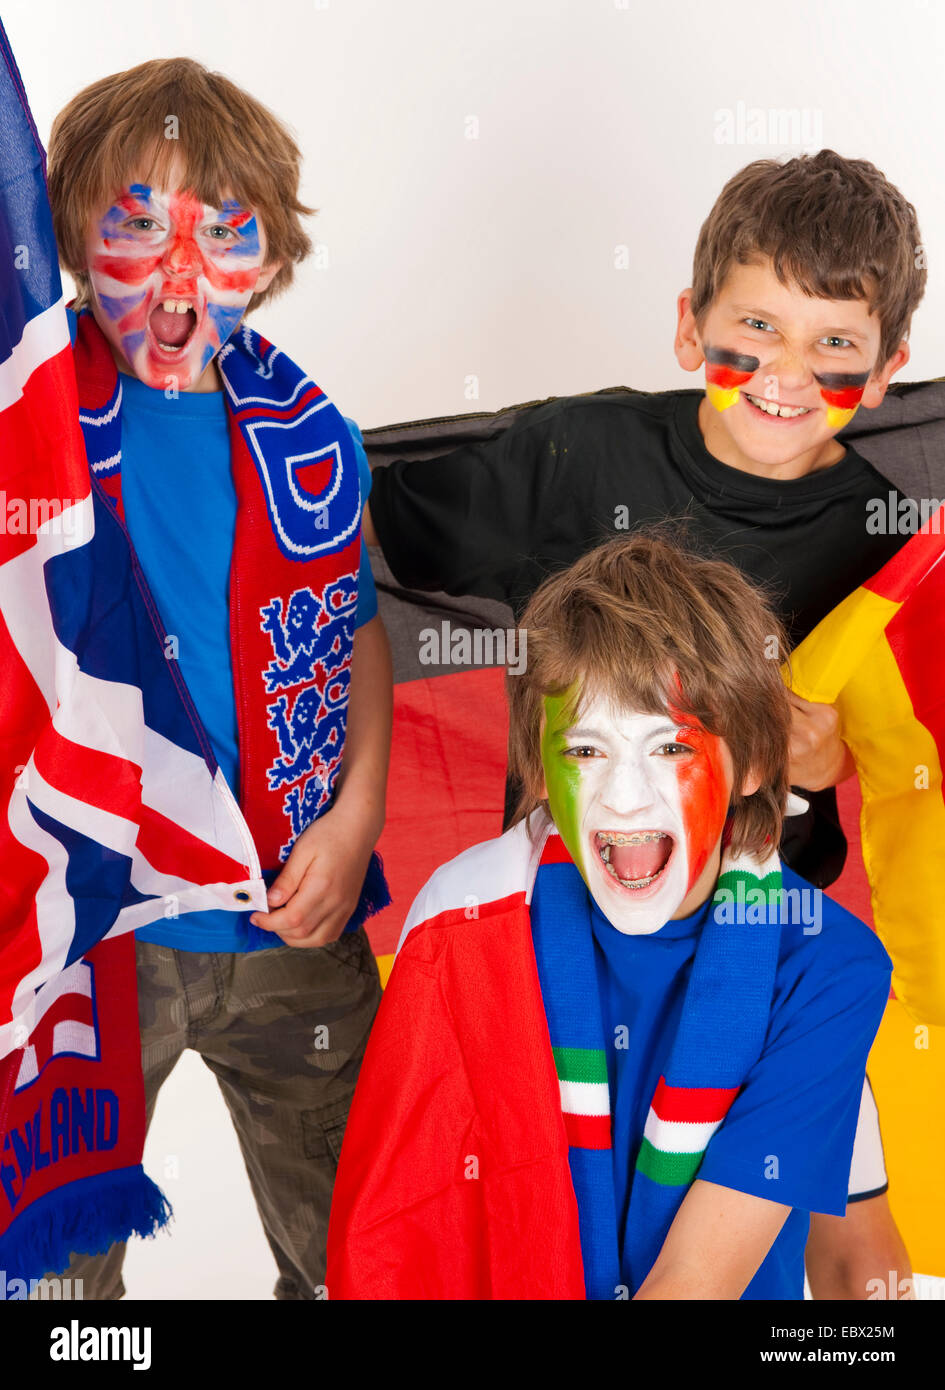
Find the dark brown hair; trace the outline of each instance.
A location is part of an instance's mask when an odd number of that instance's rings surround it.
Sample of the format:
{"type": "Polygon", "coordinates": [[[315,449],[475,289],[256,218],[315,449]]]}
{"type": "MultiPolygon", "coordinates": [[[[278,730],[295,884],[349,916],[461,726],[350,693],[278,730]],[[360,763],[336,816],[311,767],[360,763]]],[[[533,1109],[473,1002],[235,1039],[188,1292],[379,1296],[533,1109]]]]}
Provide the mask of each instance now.
{"type": "Polygon", "coordinates": [[[734,769],[732,852],[758,853],[768,841],[777,845],[788,790],[787,767],[790,706],[779,666],[789,652],[784,630],[758,590],[731,564],[698,556],[665,539],[665,528],[608,541],[544,582],[531,599],[520,623],[527,632],[527,665],[522,674],[506,676],[510,713],[509,768],[523,788],[514,820],[528,816],[541,805],[542,769],[540,750],[544,696],[562,694],[577,681],[581,690],[575,716],[585,701],[599,695],[621,707],[658,715],[672,708],[694,717],[728,746],[734,769]],[[745,798],[739,790],[751,771],[761,778],[759,790],[745,798]]]}
{"type": "Polygon", "coordinates": [[[915,209],[875,166],[866,160],[846,159],[830,149],[812,155],[802,155],[783,163],[773,159],[753,161],[727,182],[700,231],[694,258],[691,308],[699,326],[717,296],[733,263],[748,264],[762,258],[770,259],[781,283],[796,283],[807,294],[825,299],[864,299],[881,324],[880,367],[887,362],[909,330],[912,315],[924,295],[927,276],[915,209]]]}
{"type": "Polygon", "coordinates": [[[311,242],[301,224],[301,217],[313,211],[298,200],[301,153],[284,125],[269,110],[228,79],[188,58],[152,60],[84,87],[64,108],[53,122],[48,155],[48,179],[54,226],[61,262],[77,282],[77,308],[89,302],[88,277],[85,268],[85,241],[92,219],[104,211],[133,174],[147,181],[164,182],[176,154],[182,159],[184,186],[203,202],[219,208],[228,197],[257,210],[267,238],[267,263],[284,262],[268,288],[250,299],[250,311],[291,284],[294,268],[311,250],[311,242]]]}

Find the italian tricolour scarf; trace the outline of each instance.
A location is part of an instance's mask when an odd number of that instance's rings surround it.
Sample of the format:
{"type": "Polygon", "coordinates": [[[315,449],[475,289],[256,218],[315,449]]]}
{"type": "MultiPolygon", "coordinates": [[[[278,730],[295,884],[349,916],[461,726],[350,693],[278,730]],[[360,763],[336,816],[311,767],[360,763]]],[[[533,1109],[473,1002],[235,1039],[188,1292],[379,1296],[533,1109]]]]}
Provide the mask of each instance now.
{"type": "MultiPolygon", "coordinates": [[[[614,1298],[627,1286],[618,1248],[612,1149],[607,1057],[614,1040],[604,1037],[587,888],[558,835],[549,825],[530,836],[521,823],[499,838],[467,851],[435,874],[414,903],[360,1074],[336,1182],[329,1236],[328,1294],[336,1298],[614,1298]]],[[[701,932],[672,1049],[652,1102],[635,1168],[625,1240],[631,1294],[643,1282],[697,1173],[707,1146],[764,1048],[779,951],[782,907],[780,864],[774,853],[763,861],[725,856],[708,920],[701,932]]]]}

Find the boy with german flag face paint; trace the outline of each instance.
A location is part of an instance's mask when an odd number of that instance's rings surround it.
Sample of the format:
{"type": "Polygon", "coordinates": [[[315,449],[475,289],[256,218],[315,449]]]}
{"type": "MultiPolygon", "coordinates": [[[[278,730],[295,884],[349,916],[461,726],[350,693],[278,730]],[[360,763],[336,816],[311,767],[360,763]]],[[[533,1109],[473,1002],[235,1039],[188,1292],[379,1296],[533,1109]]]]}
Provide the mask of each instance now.
{"type": "Polygon", "coordinates": [[[528,666],[508,678],[510,760],[523,790],[513,828],[440,867],[421,891],[411,910],[359,1078],[333,1194],[326,1277],[333,1299],[690,1299],[802,1299],[809,1212],[843,1213],[867,1056],[887,999],[890,962],[874,934],[782,864],[775,849],[787,798],[788,696],[765,639],[784,634],[756,590],[730,565],[686,554],[655,534],[604,544],[541,585],[525,611],[528,666]],[[778,1176],[758,1158],[778,1154],[778,1176]]]}

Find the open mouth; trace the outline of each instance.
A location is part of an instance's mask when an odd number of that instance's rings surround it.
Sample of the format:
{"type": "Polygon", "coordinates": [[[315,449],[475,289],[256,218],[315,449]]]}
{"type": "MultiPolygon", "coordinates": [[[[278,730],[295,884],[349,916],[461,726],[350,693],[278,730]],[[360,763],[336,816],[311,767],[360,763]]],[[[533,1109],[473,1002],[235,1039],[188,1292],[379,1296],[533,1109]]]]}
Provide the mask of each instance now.
{"type": "Polygon", "coordinates": [[[812,412],[808,407],[784,405],[772,400],[768,400],[751,395],[746,392],[742,392],[749,404],[770,419],[791,420],[798,419],[812,412]]]}
{"type": "Polygon", "coordinates": [[[166,355],[178,355],[184,351],[197,325],[197,316],[191,300],[170,298],[162,301],[149,315],[149,326],[152,337],[158,349],[166,355]]]}
{"type": "Polygon", "coordinates": [[[622,832],[598,831],[595,835],[596,848],[608,874],[623,887],[632,891],[646,889],[656,882],[663,874],[672,856],[674,845],[673,836],[658,830],[641,830],[630,833],[622,832]]]}

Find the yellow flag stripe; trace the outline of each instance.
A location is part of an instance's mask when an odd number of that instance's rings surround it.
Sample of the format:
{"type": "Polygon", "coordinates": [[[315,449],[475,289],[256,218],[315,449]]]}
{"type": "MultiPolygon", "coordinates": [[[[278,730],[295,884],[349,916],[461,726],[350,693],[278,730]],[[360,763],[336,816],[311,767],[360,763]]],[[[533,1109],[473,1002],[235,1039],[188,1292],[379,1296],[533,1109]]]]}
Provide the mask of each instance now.
{"type": "Polygon", "coordinates": [[[835,703],[840,692],[863,663],[901,604],[860,587],[832,610],[798,646],[790,660],[791,688],[801,697],[814,702],[835,703]]]}
{"type": "Polygon", "coordinates": [[[922,1023],[945,1025],[945,932],[939,930],[943,886],[941,874],[942,848],[945,843],[945,805],[942,794],[942,771],[934,738],[917,719],[890,646],[883,637],[837,699],[841,736],[853,752],[862,789],[861,835],[864,864],[870,882],[875,928],[894,961],[893,988],[909,1014],[922,1023]]]}

